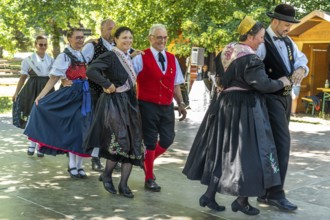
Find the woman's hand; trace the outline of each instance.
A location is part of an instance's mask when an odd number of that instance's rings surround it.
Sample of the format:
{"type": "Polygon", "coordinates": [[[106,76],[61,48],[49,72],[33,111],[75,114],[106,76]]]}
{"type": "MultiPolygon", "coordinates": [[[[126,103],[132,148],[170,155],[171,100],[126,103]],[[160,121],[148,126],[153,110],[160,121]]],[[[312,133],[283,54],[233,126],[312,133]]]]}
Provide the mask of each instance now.
{"type": "Polygon", "coordinates": [[[282,81],[285,88],[285,86],[290,86],[291,84],[290,80],[285,76],[282,77],[278,79],[278,80],[282,81]]]}
{"type": "Polygon", "coordinates": [[[63,87],[72,86],[73,82],[71,81],[73,80],[63,79],[62,78],[61,83],[63,87]]]}
{"type": "Polygon", "coordinates": [[[36,107],[37,105],[38,107],[38,101],[42,98],[44,97],[38,96],[37,97],[35,100],[36,107]]]}
{"type": "Polygon", "coordinates": [[[110,87],[106,89],[107,88],[103,88],[103,91],[108,94],[114,93],[116,90],[116,86],[115,88],[114,84],[110,84],[112,85],[110,87]]]}

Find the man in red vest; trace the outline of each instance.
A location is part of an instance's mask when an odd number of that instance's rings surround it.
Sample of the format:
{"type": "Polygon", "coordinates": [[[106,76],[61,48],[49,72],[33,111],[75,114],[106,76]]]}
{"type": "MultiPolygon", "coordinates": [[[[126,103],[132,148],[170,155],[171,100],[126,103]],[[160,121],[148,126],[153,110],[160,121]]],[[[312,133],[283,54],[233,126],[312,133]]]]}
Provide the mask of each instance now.
{"type": "Polygon", "coordinates": [[[165,51],[167,40],[167,31],[164,25],[160,24],[155,24],[150,29],[148,39],[150,43],[150,47],[144,51],[144,55],[137,55],[133,60],[134,68],[137,74],[137,93],[141,115],[144,143],[146,147],[146,151],[144,164],[145,174],[145,189],[156,192],[160,192],[161,188],[155,181],[155,177],[153,173],[154,160],[166,151],[173,142],[175,134],[174,129],[175,121],[173,99],[174,98],[178,105],[179,116],[181,116],[180,121],[184,120],[187,114],[181,93],[180,84],[184,83],[183,75],[179,63],[174,55],[165,51]]]}

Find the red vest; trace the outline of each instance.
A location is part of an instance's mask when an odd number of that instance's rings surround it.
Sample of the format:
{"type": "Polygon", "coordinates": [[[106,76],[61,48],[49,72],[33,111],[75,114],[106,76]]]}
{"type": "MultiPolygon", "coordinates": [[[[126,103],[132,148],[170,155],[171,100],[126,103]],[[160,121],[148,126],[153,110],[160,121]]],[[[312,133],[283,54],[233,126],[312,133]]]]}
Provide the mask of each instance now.
{"type": "Polygon", "coordinates": [[[85,79],[86,77],[86,67],[85,63],[77,63],[79,64],[75,65],[76,66],[70,65],[66,72],[66,75],[69,80],[81,79],[85,79]]]}
{"type": "Polygon", "coordinates": [[[172,103],[174,94],[174,86],[176,71],[175,57],[173,54],[166,52],[167,62],[167,67],[166,72],[167,73],[163,74],[156,61],[150,49],[146,49],[144,55],[142,55],[143,67],[142,71],[138,74],[137,81],[137,96],[139,100],[150,102],[162,105],[169,105],[172,103]]]}

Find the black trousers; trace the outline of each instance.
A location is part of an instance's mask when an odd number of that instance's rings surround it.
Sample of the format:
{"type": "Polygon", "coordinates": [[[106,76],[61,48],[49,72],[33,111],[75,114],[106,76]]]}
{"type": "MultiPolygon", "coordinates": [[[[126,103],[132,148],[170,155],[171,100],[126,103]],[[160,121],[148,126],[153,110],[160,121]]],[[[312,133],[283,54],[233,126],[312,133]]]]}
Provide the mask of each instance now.
{"type": "Polygon", "coordinates": [[[144,144],[148,150],[155,150],[156,145],[159,138],[159,145],[166,149],[173,143],[175,135],[174,127],[175,125],[175,121],[174,108],[173,103],[170,105],[160,105],[153,103],[139,100],[139,105],[142,123],[143,138],[144,144]]]}
{"type": "Polygon", "coordinates": [[[278,199],[285,198],[285,194],[283,188],[287,171],[289,159],[291,137],[290,139],[289,125],[291,110],[292,99],[290,95],[288,96],[283,96],[271,94],[265,95],[266,99],[267,109],[268,107],[269,118],[271,126],[276,147],[279,164],[280,173],[281,179],[281,185],[275,186],[267,190],[267,194],[268,198],[273,199],[278,199]]]}

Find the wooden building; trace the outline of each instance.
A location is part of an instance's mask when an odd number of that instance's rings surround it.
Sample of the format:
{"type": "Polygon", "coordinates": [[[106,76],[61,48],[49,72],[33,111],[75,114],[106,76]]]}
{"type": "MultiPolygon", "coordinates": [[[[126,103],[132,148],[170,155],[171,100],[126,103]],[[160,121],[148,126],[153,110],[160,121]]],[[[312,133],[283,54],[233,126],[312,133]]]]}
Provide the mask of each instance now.
{"type": "Polygon", "coordinates": [[[289,35],[297,45],[302,52],[306,55],[309,61],[308,64],[310,70],[309,74],[302,82],[300,95],[296,103],[293,103],[293,112],[304,112],[304,107],[301,101],[301,97],[315,95],[320,92],[316,89],[324,86],[326,79],[330,79],[330,13],[321,11],[315,10],[301,19],[301,22],[292,26],[291,30],[289,33],[289,35]]]}

